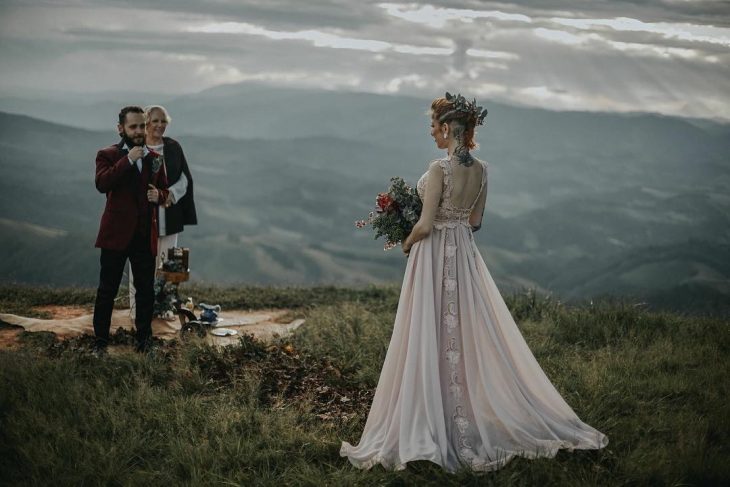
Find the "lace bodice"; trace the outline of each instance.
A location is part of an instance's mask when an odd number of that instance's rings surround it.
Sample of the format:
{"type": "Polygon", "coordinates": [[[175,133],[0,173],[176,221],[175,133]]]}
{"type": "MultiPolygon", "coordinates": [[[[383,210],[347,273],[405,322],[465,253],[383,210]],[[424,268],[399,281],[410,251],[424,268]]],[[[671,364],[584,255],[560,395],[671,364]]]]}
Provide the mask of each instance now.
{"type": "MultiPolygon", "coordinates": [[[[453,189],[452,180],[452,166],[448,157],[437,161],[444,174],[441,199],[434,220],[434,227],[438,228],[447,227],[452,227],[459,224],[468,224],[468,219],[482,192],[485,191],[487,180],[487,172],[488,164],[480,160],[476,160],[483,168],[480,190],[471,206],[467,208],[457,207],[452,204],[451,197],[453,189]]],[[[417,184],[417,191],[422,201],[424,200],[426,187],[428,178],[428,171],[422,175],[417,184]]]]}

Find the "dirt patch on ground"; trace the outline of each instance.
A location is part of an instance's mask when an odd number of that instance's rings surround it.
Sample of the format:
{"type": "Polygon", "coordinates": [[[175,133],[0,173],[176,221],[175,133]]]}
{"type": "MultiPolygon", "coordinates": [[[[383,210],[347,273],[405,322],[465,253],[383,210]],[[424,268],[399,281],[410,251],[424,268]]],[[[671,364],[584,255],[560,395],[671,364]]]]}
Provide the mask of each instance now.
{"type": "MultiPolygon", "coordinates": [[[[66,339],[83,335],[93,335],[93,309],[80,306],[41,306],[32,310],[52,317],[48,319],[32,318],[9,314],[0,314],[0,348],[11,348],[17,344],[18,338],[23,331],[32,332],[52,332],[60,339],[66,339]]],[[[236,344],[242,334],[250,335],[261,341],[268,342],[287,335],[303,324],[304,320],[289,321],[286,316],[291,316],[291,311],[284,309],[250,311],[242,310],[226,310],[219,313],[219,323],[207,332],[206,342],[222,346],[236,344]],[[231,330],[236,333],[230,336],[216,336],[216,332],[225,330],[231,330]]],[[[152,323],[153,335],[164,340],[179,338],[182,325],[177,318],[172,321],[154,319],[152,323]]],[[[110,333],[114,334],[118,329],[134,330],[134,321],[128,309],[117,309],[113,311],[110,333]]]]}
{"type": "Polygon", "coordinates": [[[33,311],[43,314],[54,320],[63,319],[76,318],[93,312],[93,307],[72,306],[44,305],[46,306],[38,306],[33,308],[33,311]]]}
{"type": "Polygon", "coordinates": [[[24,330],[20,327],[14,327],[10,328],[0,328],[0,350],[14,349],[18,347],[19,336],[24,330]]]}

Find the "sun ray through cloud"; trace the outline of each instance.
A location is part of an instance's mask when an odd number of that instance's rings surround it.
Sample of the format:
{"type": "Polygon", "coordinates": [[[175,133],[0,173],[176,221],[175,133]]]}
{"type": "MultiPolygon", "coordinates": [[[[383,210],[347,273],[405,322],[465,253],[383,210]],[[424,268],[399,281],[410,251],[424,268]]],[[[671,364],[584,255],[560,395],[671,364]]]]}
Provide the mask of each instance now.
{"type": "Polygon", "coordinates": [[[120,1],[62,0],[53,4],[39,0],[9,1],[0,6],[0,60],[4,67],[0,93],[8,95],[48,90],[91,92],[123,88],[124,62],[157,52],[157,71],[145,75],[153,86],[173,76],[168,88],[173,93],[189,93],[220,84],[258,80],[277,84],[323,86],[334,89],[430,95],[445,84],[458,84],[461,89],[511,103],[534,103],[548,108],[616,111],[639,110],[711,118],[727,118],[730,108],[730,26],[712,24],[716,14],[703,15],[700,4],[688,9],[663,3],[662,10],[650,3],[640,8],[628,5],[620,16],[611,5],[554,2],[554,6],[537,6],[527,3],[463,2],[458,5],[441,2],[320,2],[303,7],[291,0],[262,4],[207,1],[181,3],[177,12],[170,12],[162,0],[129,5],[120,1]],[[121,62],[109,66],[104,59],[116,59],[121,62]]]}

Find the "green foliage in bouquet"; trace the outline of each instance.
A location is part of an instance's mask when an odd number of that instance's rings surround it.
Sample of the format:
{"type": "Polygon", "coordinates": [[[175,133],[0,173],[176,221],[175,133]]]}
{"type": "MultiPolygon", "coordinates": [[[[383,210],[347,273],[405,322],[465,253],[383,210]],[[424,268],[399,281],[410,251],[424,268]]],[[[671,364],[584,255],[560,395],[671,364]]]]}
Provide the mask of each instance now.
{"type": "Polygon", "coordinates": [[[163,317],[168,312],[175,312],[176,292],[174,285],[161,278],[156,278],[154,284],[154,289],[155,299],[153,305],[153,316],[158,317],[163,317]]]}
{"type": "Polygon", "coordinates": [[[422,209],[422,203],[415,188],[410,187],[401,177],[392,177],[391,185],[386,193],[379,193],[376,199],[376,207],[374,212],[370,212],[368,219],[356,221],[356,227],[362,228],[370,224],[375,231],[375,239],[385,237],[386,241],[384,249],[388,250],[406,239],[419,219],[422,209]]]}

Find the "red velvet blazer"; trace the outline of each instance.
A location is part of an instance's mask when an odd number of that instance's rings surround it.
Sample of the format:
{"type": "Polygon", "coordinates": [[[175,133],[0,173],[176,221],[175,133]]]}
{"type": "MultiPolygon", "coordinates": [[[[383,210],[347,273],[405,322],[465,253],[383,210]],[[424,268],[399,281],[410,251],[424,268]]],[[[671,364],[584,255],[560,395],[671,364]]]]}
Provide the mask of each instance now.
{"type": "MultiPolygon", "coordinates": [[[[158,220],[151,213],[157,210],[157,205],[147,201],[146,194],[149,184],[154,184],[157,188],[166,189],[167,183],[163,169],[154,174],[151,167],[154,156],[150,153],[143,160],[141,175],[136,166],[130,163],[126,151],[122,149],[123,143],[110,146],[99,151],[96,158],[95,184],[98,191],[106,194],[106,203],[101,220],[95,247],[123,251],[130,243],[139,224],[140,214],[146,215],[150,226],[158,220]]],[[[151,254],[156,249],[151,247],[151,254]]]]}

